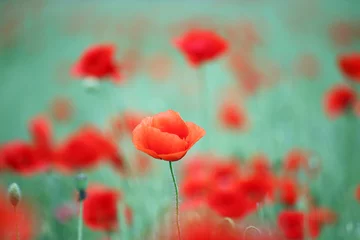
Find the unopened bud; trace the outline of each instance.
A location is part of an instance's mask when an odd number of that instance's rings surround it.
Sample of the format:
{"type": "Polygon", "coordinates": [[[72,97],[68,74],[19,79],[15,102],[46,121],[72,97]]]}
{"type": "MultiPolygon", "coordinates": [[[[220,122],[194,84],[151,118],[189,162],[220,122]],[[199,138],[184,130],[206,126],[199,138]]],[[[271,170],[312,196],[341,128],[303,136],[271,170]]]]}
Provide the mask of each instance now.
{"type": "Polygon", "coordinates": [[[76,185],[79,195],[79,200],[80,202],[84,200],[85,200],[86,196],[87,178],[87,176],[85,174],[81,173],[76,176],[76,185]]]}
{"type": "Polygon", "coordinates": [[[87,186],[87,176],[85,174],[81,173],[76,176],[76,186],[77,190],[85,190],[87,186]]]}
{"type": "Polygon", "coordinates": [[[15,207],[17,206],[21,199],[21,191],[18,185],[19,184],[13,183],[9,186],[8,191],[9,199],[12,205],[15,207]]]}

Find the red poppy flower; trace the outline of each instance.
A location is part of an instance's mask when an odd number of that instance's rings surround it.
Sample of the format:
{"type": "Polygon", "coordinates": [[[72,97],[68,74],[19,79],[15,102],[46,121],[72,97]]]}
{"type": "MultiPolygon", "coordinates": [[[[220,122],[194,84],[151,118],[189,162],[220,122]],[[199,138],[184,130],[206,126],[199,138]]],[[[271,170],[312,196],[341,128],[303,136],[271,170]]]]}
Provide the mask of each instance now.
{"type": "Polygon", "coordinates": [[[225,178],[224,181],[213,181],[209,190],[208,197],[208,205],[215,211],[220,215],[224,217],[237,218],[242,218],[248,213],[253,210],[256,205],[254,205],[243,191],[239,183],[239,179],[225,178]]]}
{"type": "Polygon", "coordinates": [[[140,152],[135,153],[136,165],[137,172],[141,174],[145,174],[149,172],[151,169],[151,163],[150,158],[149,156],[144,154],[140,152]]]}
{"type": "Polygon", "coordinates": [[[283,211],[279,214],[278,219],[278,225],[281,231],[282,231],[286,238],[290,239],[299,240],[303,239],[304,235],[304,214],[301,212],[289,210],[285,211],[283,211]]]}
{"type": "Polygon", "coordinates": [[[250,56],[245,55],[233,54],[229,59],[230,67],[234,74],[240,85],[245,91],[246,94],[251,95],[255,94],[260,87],[263,82],[263,74],[257,69],[256,65],[253,60],[250,56]]]}
{"type": "Polygon", "coordinates": [[[355,196],[356,200],[360,202],[360,186],[359,184],[356,188],[355,192],[355,196]]]}
{"type": "Polygon", "coordinates": [[[222,125],[230,129],[243,129],[245,126],[247,122],[246,114],[245,113],[237,104],[229,102],[226,102],[220,107],[219,112],[219,118],[222,125]]]}
{"type": "Polygon", "coordinates": [[[51,114],[54,119],[61,122],[64,122],[70,119],[72,114],[73,114],[73,107],[71,101],[66,98],[62,98],[60,97],[53,100],[51,107],[51,114]]]}
{"type": "Polygon", "coordinates": [[[123,119],[125,127],[128,132],[133,132],[133,131],[138,124],[145,118],[145,115],[143,113],[134,111],[125,111],[123,114],[123,119]]]}
{"type": "Polygon", "coordinates": [[[342,84],[340,84],[333,86],[326,94],[324,100],[324,105],[326,114],[332,119],[334,119],[338,117],[343,114],[345,110],[352,106],[355,103],[356,99],[356,92],[350,87],[346,85],[342,84]]]}
{"type": "Polygon", "coordinates": [[[255,173],[264,174],[270,173],[271,169],[271,165],[269,160],[267,156],[263,154],[255,154],[251,159],[250,164],[251,162],[251,167],[254,171],[255,173]]]}
{"type": "Polygon", "coordinates": [[[337,215],[332,211],[330,209],[322,208],[316,208],[311,210],[308,216],[309,230],[310,235],[312,238],[316,238],[320,235],[322,228],[325,224],[330,224],[335,223],[337,219],[337,215]]]}
{"type": "Polygon", "coordinates": [[[52,128],[51,124],[48,120],[47,118],[40,116],[31,120],[29,124],[29,131],[32,137],[32,141],[34,146],[34,150],[38,158],[40,158],[43,160],[44,164],[50,165],[50,164],[53,160],[53,146],[54,148],[53,143],[52,128]]]}
{"type": "Polygon", "coordinates": [[[240,183],[242,191],[253,204],[253,206],[255,206],[260,203],[264,201],[267,198],[271,198],[273,197],[274,189],[274,185],[275,183],[273,177],[268,173],[265,174],[261,173],[255,173],[241,179],[240,183]]]}
{"type": "Polygon", "coordinates": [[[22,200],[16,209],[16,214],[14,214],[14,209],[8,200],[8,196],[4,190],[1,190],[0,195],[0,239],[5,240],[16,240],[16,229],[19,233],[19,239],[24,240],[32,240],[36,238],[37,232],[37,222],[35,217],[34,212],[31,207],[26,201],[27,200],[22,200]],[[17,225],[21,227],[17,228],[17,225]]]}
{"type": "Polygon", "coordinates": [[[337,215],[333,210],[326,208],[321,208],[317,207],[312,209],[311,208],[310,214],[311,218],[316,221],[320,224],[332,224],[336,223],[337,219],[337,215]]]}
{"type": "Polygon", "coordinates": [[[308,161],[309,155],[304,151],[300,149],[293,149],[289,151],[285,157],[284,162],[284,169],[287,171],[298,171],[302,168],[304,168],[308,165],[308,161]]]}
{"type": "Polygon", "coordinates": [[[83,215],[84,223],[90,228],[94,230],[107,231],[113,231],[117,229],[118,225],[117,206],[117,202],[120,196],[117,191],[107,187],[100,185],[89,185],[87,192],[87,196],[84,202],[84,211],[83,215]]]}
{"type": "Polygon", "coordinates": [[[119,115],[112,117],[109,122],[109,125],[107,129],[107,134],[113,138],[114,140],[119,141],[122,136],[123,136],[124,130],[124,125],[122,121],[122,117],[119,115]]]}
{"type": "Polygon", "coordinates": [[[209,154],[197,154],[193,156],[185,161],[184,160],[183,170],[183,174],[186,176],[197,175],[198,173],[200,174],[206,172],[204,173],[209,173],[209,171],[211,171],[218,160],[217,158],[209,154]]]}
{"type": "Polygon", "coordinates": [[[19,140],[14,140],[3,145],[0,151],[0,154],[5,168],[18,174],[27,176],[35,174],[44,170],[47,165],[44,159],[38,157],[34,148],[29,144],[23,141],[19,140]]]}
{"type": "Polygon", "coordinates": [[[234,161],[228,162],[220,161],[218,162],[213,164],[211,171],[211,176],[212,182],[223,183],[227,183],[231,181],[236,181],[239,179],[240,175],[240,167],[238,163],[239,162],[232,162],[234,161]]]}
{"type": "Polygon", "coordinates": [[[184,122],[178,113],[169,109],[168,111],[160,113],[152,117],[147,117],[133,130],[133,142],[136,148],[144,152],[157,159],[160,159],[168,161],[175,161],[180,160],[195,143],[205,135],[205,130],[204,130],[192,122],[184,122]]]}
{"type": "Polygon", "coordinates": [[[191,65],[197,67],[209,61],[213,60],[217,58],[226,51],[228,47],[226,41],[215,33],[215,32],[207,30],[194,29],[186,33],[181,37],[174,41],[175,45],[185,56],[191,65]]]}
{"type": "Polygon", "coordinates": [[[108,77],[112,77],[115,83],[121,81],[121,76],[119,71],[119,67],[115,61],[114,56],[115,58],[115,53],[116,49],[114,45],[95,45],[86,50],[75,65],[72,70],[72,74],[76,77],[90,77],[100,79],[108,77]]]}
{"type": "Polygon", "coordinates": [[[93,167],[100,163],[100,161],[106,159],[110,160],[113,165],[119,170],[123,170],[123,161],[122,157],[118,151],[116,146],[99,131],[93,127],[82,128],[82,129],[71,136],[60,146],[57,152],[57,162],[58,167],[66,172],[70,172],[93,167]]]}
{"type": "Polygon", "coordinates": [[[279,199],[281,203],[286,205],[287,206],[294,206],[296,203],[298,199],[298,187],[296,183],[293,179],[289,178],[283,178],[278,181],[279,193],[279,199]]]}
{"type": "MultiPolygon", "coordinates": [[[[181,229],[181,239],[184,240],[241,240],[241,234],[236,227],[232,225],[227,221],[215,214],[209,209],[202,206],[186,210],[180,213],[181,229]]],[[[172,226],[168,234],[164,233],[163,232],[163,236],[156,237],[161,240],[177,240],[178,238],[176,226],[172,226]]]]}
{"type": "Polygon", "coordinates": [[[180,188],[180,193],[185,197],[191,199],[206,199],[208,191],[210,180],[209,174],[205,172],[199,173],[195,175],[189,175],[185,177],[181,183],[180,188]]]}
{"type": "Polygon", "coordinates": [[[354,103],[353,110],[354,114],[358,117],[360,117],[360,101],[358,100],[354,103]]]}
{"type": "Polygon", "coordinates": [[[52,142],[52,127],[50,122],[44,117],[42,115],[31,120],[29,124],[29,131],[32,136],[32,139],[35,146],[45,146],[49,148],[51,148],[52,142]]]}
{"type": "Polygon", "coordinates": [[[356,82],[360,82],[360,53],[351,53],[349,54],[344,54],[338,57],[338,64],[340,69],[344,76],[346,76],[348,79],[356,82]]]}
{"type": "Polygon", "coordinates": [[[353,43],[355,33],[352,25],[350,22],[340,21],[332,24],[329,29],[329,34],[332,41],[336,46],[347,46],[353,43]]]}
{"type": "Polygon", "coordinates": [[[80,131],[73,135],[68,138],[59,148],[57,152],[57,159],[56,163],[59,168],[67,172],[78,171],[78,170],[90,168],[96,166],[99,162],[101,157],[101,153],[96,142],[91,139],[87,138],[87,136],[80,131]]]}
{"type": "MultiPolygon", "coordinates": [[[[286,238],[291,239],[298,240],[302,240],[304,237],[304,230],[305,214],[302,212],[291,210],[285,210],[280,213],[278,217],[278,225],[281,231],[282,231],[286,238]]],[[[322,224],[323,223],[319,222],[316,214],[310,214],[306,217],[308,226],[309,234],[312,238],[316,238],[320,235],[322,224]]]]}

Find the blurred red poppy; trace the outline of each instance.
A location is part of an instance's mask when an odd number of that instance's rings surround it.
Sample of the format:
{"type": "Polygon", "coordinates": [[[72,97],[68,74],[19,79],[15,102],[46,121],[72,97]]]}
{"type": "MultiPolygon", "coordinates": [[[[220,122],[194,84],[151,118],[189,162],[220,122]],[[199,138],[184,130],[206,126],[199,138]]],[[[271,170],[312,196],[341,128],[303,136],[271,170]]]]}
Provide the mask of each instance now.
{"type": "Polygon", "coordinates": [[[294,206],[296,203],[297,202],[299,193],[297,184],[295,180],[291,178],[281,178],[279,179],[278,180],[279,200],[279,201],[283,204],[287,206],[294,206]]]}
{"type": "MultiPolygon", "coordinates": [[[[98,184],[89,186],[87,190],[87,196],[84,202],[84,211],[83,216],[84,222],[90,229],[108,232],[115,231],[118,227],[117,205],[120,198],[120,193],[114,189],[109,188],[105,186],[98,184]]],[[[127,224],[131,224],[132,218],[132,214],[130,208],[124,213],[127,221],[127,224]]]]}
{"type": "Polygon", "coordinates": [[[230,175],[226,177],[224,176],[216,181],[211,181],[211,188],[209,188],[208,198],[207,202],[210,207],[220,215],[224,217],[237,218],[242,218],[256,207],[256,203],[253,204],[242,189],[242,184],[239,184],[240,179],[230,175]]]}
{"type": "Polygon", "coordinates": [[[61,144],[57,151],[57,155],[56,162],[58,168],[67,172],[71,172],[94,167],[99,164],[101,160],[110,160],[110,162],[117,170],[122,171],[124,170],[123,159],[121,154],[112,140],[103,135],[100,131],[93,127],[85,127],[76,132],[65,141],[65,142],[61,144]]]}
{"type": "Polygon", "coordinates": [[[304,235],[304,215],[302,212],[290,210],[286,210],[281,212],[278,216],[278,225],[281,231],[282,231],[286,238],[290,239],[294,239],[298,240],[303,239],[304,235]]]}
{"type": "Polygon", "coordinates": [[[359,184],[356,188],[355,192],[355,196],[356,200],[360,202],[360,186],[359,184]]]}
{"type": "Polygon", "coordinates": [[[354,116],[360,117],[360,102],[358,99],[354,104],[353,109],[353,113],[356,115],[354,116]]]}
{"type": "Polygon", "coordinates": [[[356,93],[351,87],[344,84],[337,84],[332,87],[325,95],[324,100],[324,106],[326,114],[332,119],[335,119],[340,116],[350,107],[352,107],[356,100],[356,93]]]}
{"type": "Polygon", "coordinates": [[[343,74],[346,77],[350,80],[357,82],[360,82],[360,53],[353,53],[343,54],[338,57],[338,63],[340,70],[343,74]]]}
{"type": "Polygon", "coordinates": [[[123,113],[123,119],[125,128],[128,132],[132,133],[136,126],[146,117],[144,113],[137,111],[128,110],[123,113]]]}
{"type": "Polygon", "coordinates": [[[37,221],[34,211],[24,198],[16,208],[16,215],[13,207],[8,200],[8,197],[5,190],[1,189],[0,192],[0,239],[5,240],[13,240],[17,239],[16,232],[17,230],[19,234],[19,239],[24,240],[32,240],[36,239],[37,232],[38,228],[37,221]]]}
{"type": "Polygon", "coordinates": [[[62,97],[59,97],[54,99],[51,105],[51,114],[53,118],[57,121],[62,122],[68,121],[71,117],[74,111],[73,106],[70,100],[66,98],[62,97]]]}
{"type": "Polygon", "coordinates": [[[137,172],[137,173],[141,174],[145,174],[149,172],[151,169],[152,165],[149,156],[144,154],[140,152],[136,152],[135,157],[135,165],[137,172]]]}
{"type": "Polygon", "coordinates": [[[209,30],[194,29],[187,32],[182,36],[174,40],[175,46],[184,54],[186,58],[192,66],[197,67],[209,61],[216,59],[226,51],[228,47],[226,40],[225,40],[214,32],[209,30]]]}
{"type": "Polygon", "coordinates": [[[147,117],[138,125],[136,127],[133,132],[133,143],[138,150],[142,151],[155,158],[167,161],[176,161],[181,159],[193,145],[205,135],[205,130],[204,130],[192,122],[184,122],[178,113],[169,109],[168,111],[157,114],[152,117],[147,117]]]}
{"type": "Polygon", "coordinates": [[[43,162],[49,166],[53,162],[54,158],[54,144],[53,139],[52,126],[50,122],[46,117],[42,116],[40,116],[33,118],[29,123],[29,131],[31,135],[34,149],[36,156],[36,157],[41,158],[43,162]]]}
{"type": "Polygon", "coordinates": [[[115,55],[116,47],[113,45],[94,45],[85,51],[77,62],[72,69],[72,75],[76,77],[90,77],[99,80],[103,78],[109,77],[113,78],[113,82],[121,82],[121,76],[119,71],[119,67],[114,59],[115,55]]]}
{"type": "Polygon", "coordinates": [[[0,157],[4,165],[3,167],[6,169],[21,175],[27,176],[35,174],[40,172],[46,169],[48,162],[44,159],[38,157],[36,152],[33,146],[21,140],[14,140],[3,144],[0,150],[0,157]]]}
{"type": "Polygon", "coordinates": [[[204,172],[208,173],[213,169],[213,165],[219,160],[214,156],[209,154],[197,154],[193,156],[184,161],[183,169],[183,173],[185,176],[196,175],[200,172],[200,174],[204,172]]]}
{"type": "MultiPolygon", "coordinates": [[[[180,213],[181,229],[181,239],[184,240],[241,240],[241,234],[236,227],[221,217],[218,216],[209,209],[205,207],[201,206],[199,207],[185,210],[180,213]]],[[[156,238],[162,240],[177,240],[178,238],[177,232],[175,226],[173,226],[168,234],[166,229],[162,230],[163,235],[156,238]]]]}
{"type": "Polygon", "coordinates": [[[271,171],[271,164],[268,158],[265,154],[257,154],[253,156],[252,156],[250,160],[251,167],[255,173],[264,174],[270,173],[271,171]]]}
{"type": "Polygon", "coordinates": [[[219,117],[220,121],[224,127],[231,129],[243,129],[246,127],[247,119],[246,115],[244,111],[240,106],[233,102],[226,101],[220,106],[219,113],[219,117]]]}
{"type": "Polygon", "coordinates": [[[347,46],[353,43],[353,42],[355,38],[355,32],[351,23],[349,22],[343,21],[339,21],[331,24],[329,28],[329,34],[332,41],[336,46],[347,46]]]}
{"type": "Polygon", "coordinates": [[[254,172],[245,176],[243,176],[240,182],[242,191],[243,191],[246,196],[251,202],[253,206],[257,206],[258,204],[262,204],[267,199],[273,199],[275,187],[275,178],[272,174],[271,172],[267,171],[268,172],[262,171],[254,171],[254,172]]]}
{"type": "Polygon", "coordinates": [[[308,164],[308,162],[309,154],[305,152],[306,151],[300,149],[294,148],[295,149],[291,149],[286,155],[284,159],[284,163],[283,168],[284,166],[285,171],[294,171],[294,172],[298,171],[302,168],[306,168],[308,164]]]}
{"type": "Polygon", "coordinates": [[[206,199],[208,192],[210,180],[209,174],[205,172],[199,173],[195,175],[189,175],[184,178],[181,183],[180,188],[180,193],[185,197],[188,199],[206,200],[206,199]]]}
{"type": "Polygon", "coordinates": [[[324,223],[319,217],[319,215],[315,212],[310,212],[310,214],[306,216],[303,212],[298,211],[294,210],[284,210],[279,214],[278,219],[278,225],[280,229],[283,233],[288,239],[300,240],[304,238],[305,232],[304,225],[305,219],[306,219],[309,236],[313,238],[317,238],[320,235],[322,226],[324,223]]]}

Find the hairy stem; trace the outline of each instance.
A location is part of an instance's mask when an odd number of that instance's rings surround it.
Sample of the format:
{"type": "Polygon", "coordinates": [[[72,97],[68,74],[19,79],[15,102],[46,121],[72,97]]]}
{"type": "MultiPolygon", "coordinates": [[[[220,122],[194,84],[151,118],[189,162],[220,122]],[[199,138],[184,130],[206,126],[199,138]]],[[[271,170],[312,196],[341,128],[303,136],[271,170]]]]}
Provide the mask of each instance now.
{"type": "Polygon", "coordinates": [[[19,224],[17,213],[16,208],[15,206],[14,208],[15,224],[15,230],[16,240],[20,240],[19,224]]]}
{"type": "Polygon", "coordinates": [[[76,239],[81,240],[82,240],[83,226],[83,200],[81,200],[80,203],[80,208],[78,222],[78,238],[76,239]]]}
{"type": "Polygon", "coordinates": [[[176,218],[177,226],[178,236],[179,240],[181,240],[180,224],[179,215],[179,199],[178,188],[172,165],[172,163],[173,162],[169,161],[170,172],[171,172],[173,182],[175,190],[176,198],[176,218]]]}
{"type": "Polygon", "coordinates": [[[254,226],[249,226],[247,227],[246,227],[243,233],[243,239],[246,240],[248,231],[250,230],[254,230],[257,231],[258,235],[260,236],[262,235],[261,230],[257,228],[254,226]]]}

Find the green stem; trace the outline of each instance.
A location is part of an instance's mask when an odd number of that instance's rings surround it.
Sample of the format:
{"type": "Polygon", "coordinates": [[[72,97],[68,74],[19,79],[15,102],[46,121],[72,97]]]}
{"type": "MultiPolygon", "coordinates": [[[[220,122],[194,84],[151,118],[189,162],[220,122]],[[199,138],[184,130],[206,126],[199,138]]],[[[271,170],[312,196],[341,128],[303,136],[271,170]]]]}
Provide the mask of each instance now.
{"type": "MultiPolygon", "coordinates": [[[[311,238],[309,230],[309,215],[310,209],[308,197],[308,193],[309,189],[306,189],[303,195],[304,204],[304,208],[306,209],[303,209],[304,213],[304,239],[307,240],[311,240],[311,238]]],[[[307,186],[305,187],[310,188],[310,183],[307,175],[305,175],[305,179],[304,186],[307,186]]]]}
{"type": "Polygon", "coordinates": [[[15,225],[16,229],[15,227],[16,240],[20,240],[19,224],[18,218],[17,214],[16,207],[14,207],[15,223],[15,225]]]}
{"type": "Polygon", "coordinates": [[[171,171],[172,178],[174,185],[176,197],[176,216],[177,228],[179,240],[181,240],[180,226],[179,213],[179,199],[178,188],[172,165],[172,163],[173,162],[169,161],[170,173],[171,171]]]}
{"type": "Polygon", "coordinates": [[[80,208],[78,222],[78,238],[76,239],[81,240],[82,240],[83,226],[83,202],[81,199],[80,204],[80,208]]]}

